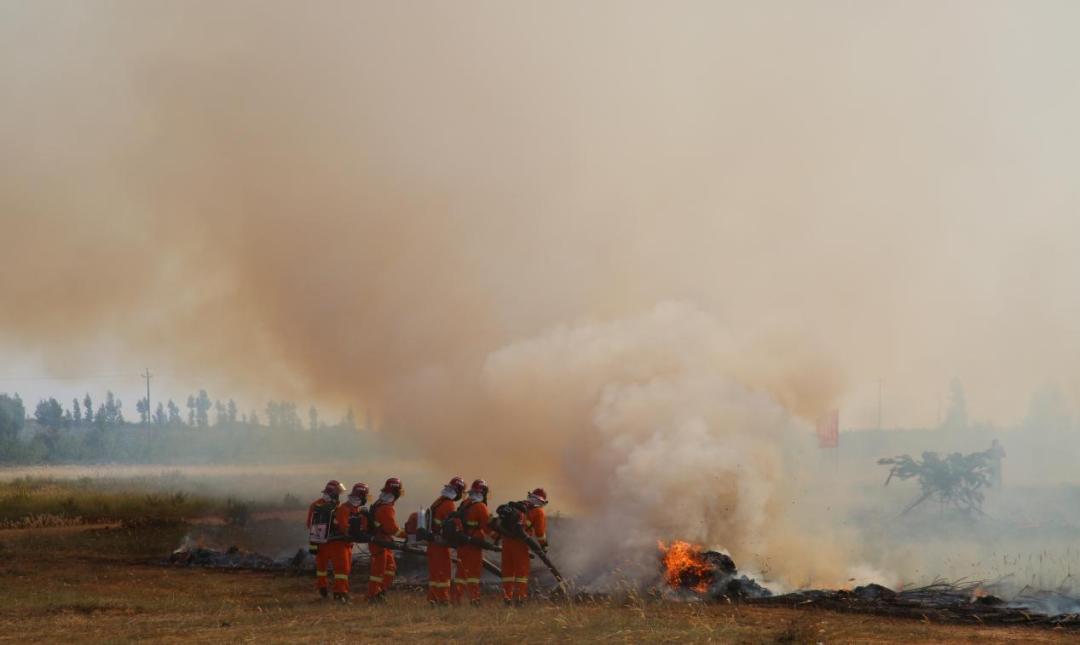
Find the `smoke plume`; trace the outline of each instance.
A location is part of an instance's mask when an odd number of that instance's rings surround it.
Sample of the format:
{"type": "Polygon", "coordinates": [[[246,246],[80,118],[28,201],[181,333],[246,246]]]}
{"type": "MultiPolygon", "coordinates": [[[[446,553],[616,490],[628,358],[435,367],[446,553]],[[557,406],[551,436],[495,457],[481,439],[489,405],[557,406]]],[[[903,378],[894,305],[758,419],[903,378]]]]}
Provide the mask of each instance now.
{"type": "Polygon", "coordinates": [[[776,551],[814,417],[839,403],[849,424],[873,424],[878,379],[886,380],[891,423],[929,423],[948,379],[958,375],[986,418],[1015,419],[1034,385],[1056,378],[1075,402],[1080,341],[1073,331],[1076,221],[1080,94],[1076,84],[1075,3],[587,3],[418,5],[325,2],[312,9],[277,2],[42,2],[0,5],[0,295],[0,339],[13,357],[32,357],[52,369],[120,360],[194,372],[254,392],[355,404],[443,470],[490,478],[498,489],[547,483],[569,508],[635,510],[634,532],[688,536],[742,551],[776,551]]]}

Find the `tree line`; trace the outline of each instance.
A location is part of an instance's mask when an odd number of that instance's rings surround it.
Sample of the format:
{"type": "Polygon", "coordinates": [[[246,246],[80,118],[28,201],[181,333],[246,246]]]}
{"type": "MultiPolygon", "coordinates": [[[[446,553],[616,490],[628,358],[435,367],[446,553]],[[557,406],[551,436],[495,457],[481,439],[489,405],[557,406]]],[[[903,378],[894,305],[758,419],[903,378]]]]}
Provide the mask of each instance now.
{"type": "MultiPolygon", "coordinates": [[[[263,425],[257,411],[240,414],[234,399],[212,401],[204,389],[187,397],[186,416],[172,398],[158,404],[152,414],[146,397],[138,399],[136,406],[140,425],[146,425],[201,428],[234,426],[238,424],[257,426],[263,425]]],[[[66,408],[55,398],[42,399],[38,402],[33,415],[34,420],[43,428],[59,429],[82,426],[115,427],[128,423],[123,414],[123,402],[109,390],[104,400],[95,408],[91,395],[87,393],[81,401],[77,398],[73,399],[70,408],[66,408]]],[[[339,423],[331,426],[322,420],[316,407],[312,404],[308,409],[306,422],[301,420],[295,403],[287,401],[269,401],[263,409],[267,420],[265,427],[300,431],[305,429],[313,432],[333,428],[357,431],[356,418],[350,407],[339,423]]],[[[6,405],[26,410],[18,394],[11,396],[4,394],[6,405]]]]}
{"type": "Polygon", "coordinates": [[[131,462],[136,461],[215,461],[271,457],[278,454],[292,456],[316,455],[330,449],[337,452],[355,447],[361,437],[353,410],[349,409],[338,423],[327,423],[314,405],[308,407],[306,419],[301,418],[297,405],[289,401],[269,401],[263,409],[263,417],[256,411],[240,413],[234,399],[213,400],[204,389],[188,396],[184,409],[172,399],[161,402],[152,410],[145,397],[136,402],[137,421],[125,418],[123,402],[110,390],[96,405],[90,394],[73,399],[67,408],[54,397],[39,400],[31,416],[19,395],[0,394],[0,463],[43,463],[105,461],[131,462]]]}

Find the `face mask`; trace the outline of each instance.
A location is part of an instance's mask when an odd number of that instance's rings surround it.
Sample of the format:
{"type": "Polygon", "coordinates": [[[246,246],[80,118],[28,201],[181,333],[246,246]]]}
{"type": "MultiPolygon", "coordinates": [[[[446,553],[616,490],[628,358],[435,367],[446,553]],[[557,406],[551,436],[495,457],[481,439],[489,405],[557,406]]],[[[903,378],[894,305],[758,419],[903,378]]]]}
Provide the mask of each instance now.
{"type": "Polygon", "coordinates": [[[379,499],[380,502],[385,504],[393,502],[396,499],[393,493],[381,493],[379,499]]]}
{"type": "Polygon", "coordinates": [[[456,489],[450,486],[445,486],[442,491],[442,497],[449,499],[456,499],[459,495],[456,489]]]}
{"type": "Polygon", "coordinates": [[[537,497],[529,496],[528,500],[532,505],[537,507],[541,507],[547,504],[547,502],[537,497]]]}
{"type": "Polygon", "coordinates": [[[474,502],[483,502],[484,497],[483,493],[478,491],[474,491],[469,493],[469,499],[474,502]]]}
{"type": "Polygon", "coordinates": [[[355,507],[360,507],[363,503],[363,499],[359,497],[349,496],[349,503],[355,507]]]}
{"type": "Polygon", "coordinates": [[[323,501],[328,502],[334,501],[333,500],[333,499],[329,494],[324,492],[322,496],[323,501]]]}

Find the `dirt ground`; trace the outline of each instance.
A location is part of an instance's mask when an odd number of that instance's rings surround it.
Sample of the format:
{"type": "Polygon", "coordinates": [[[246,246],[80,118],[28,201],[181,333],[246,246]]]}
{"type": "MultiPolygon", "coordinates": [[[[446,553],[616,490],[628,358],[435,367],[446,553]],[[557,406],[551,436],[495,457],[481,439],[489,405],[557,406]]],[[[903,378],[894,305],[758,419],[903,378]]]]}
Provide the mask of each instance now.
{"type": "Polygon", "coordinates": [[[929,622],[787,608],[671,603],[644,599],[569,605],[538,602],[521,609],[507,609],[493,596],[481,608],[428,608],[420,590],[395,589],[388,604],[372,607],[359,602],[343,607],[316,600],[312,578],[283,573],[173,568],[152,563],[175,546],[186,528],[179,526],[137,529],[108,527],[0,531],[0,641],[23,642],[219,642],[223,641],[304,642],[525,642],[909,643],[990,642],[1033,643],[1076,642],[1078,633],[1021,627],[999,628],[933,624],[929,622]]]}

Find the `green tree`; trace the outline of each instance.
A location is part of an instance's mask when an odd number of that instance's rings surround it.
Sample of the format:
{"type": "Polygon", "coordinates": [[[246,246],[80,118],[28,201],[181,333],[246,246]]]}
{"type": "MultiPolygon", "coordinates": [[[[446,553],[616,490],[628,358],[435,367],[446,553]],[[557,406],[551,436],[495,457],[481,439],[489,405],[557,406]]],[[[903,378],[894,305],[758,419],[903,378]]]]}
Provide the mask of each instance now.
{"type": "Polygon", "coordinates": [[[268,426],[273,429],[280,429],[298,431],[303,429],[303,425],[297,413],[295,403],[284,401],[269,401],[266,407],[266,410],[269,421],[268,426]]]}
{"type": "Polygon", "coordinates": [[[237,406],[233,399],[230,398],[227,403],[226,410],[227,417],[230,424],[236,424],[237,422],[238,411],[237,406]]]}
{"type": "Polygon", "coordinates": [[[35,410],[35,418],[42,427],[58,430],[64,426],[64,412],[62,407],[56,399],[50,397],[49,399],[39,401],[35,410]]]}
{"type": "Polygon", "coordinates": [[[299,431],[303,430],[303,424],[297,412],[296,404],[292,402],[282,402],[282,423],[284,428],[293,431],[299,431]]]}
{"type": "Polygon", "coordinates": [[[140,416],[140,423],[147,424],[151,415],[149,401],[144,397],[138,400],[136,404],[136,409],[140,416]]]}
{"type": "Polygon", "coordinates": [[[183,422],[178,405],[171,399],[169,399],[167,404],[168,416],[168,423],[171,425],[182,425],[183,422]]]}
{"type": "Polygon", "coordinates": [[[14,442],[17,438],[24,425],[26,413],[24,404],[18,394],[11,396],[5,393],[0,395],[0,441],[9,442],[14,442]]]}
{"type": "Polygon", "coordinates": [[[105,425],[110,427],[122,425],[124,420],[122,413],[122,402],[111,391],[107,391],[106,397],[106,401],[104,405],[105,420],[104,421],[105,425]]]}
{"type": "Polygon", "coordinates": [[[76,425],[80,424],[82,420],[82,412],[78,398],[74,398],[72,402],[73,402],[72,411],[73,420],[76,425]]]}
{"type": "Polygon", "coordinates": [[[160,401],[157,406],[156,410],[153,416],[153,421],[155,425],[160,426],[164,426],[168,420],[164,406],[160,401]]]}
{"type": "Polygon", "coordinates": [[[85,408],[85,412],[84,416],[87,424],[93,423],[93,403],[90,396],[87,392],[83,400],[83,404],[85,408]]]}
{"type": "Polygon", "coordinates": [[[104,403],[98,405],[99,406],[94,418],[94,424],[96,428],[103,431],[108,423],[107,411],[104,403]]]}
{"type": "Polygon", "coordinates": [[[212,406],[212,403],[205,390],[200,390],[195,401],[196,422],[199,427],[205,428],[209,426],[209,411],[212,406]]]}
{"type": "Polygon", "coordinates": [[[309,430],[312,432],[316,432],[318,429],[318,421],[319,417],[318,412],[315,406],[311,405],[308,412],[309,424],[309,430]]]}

